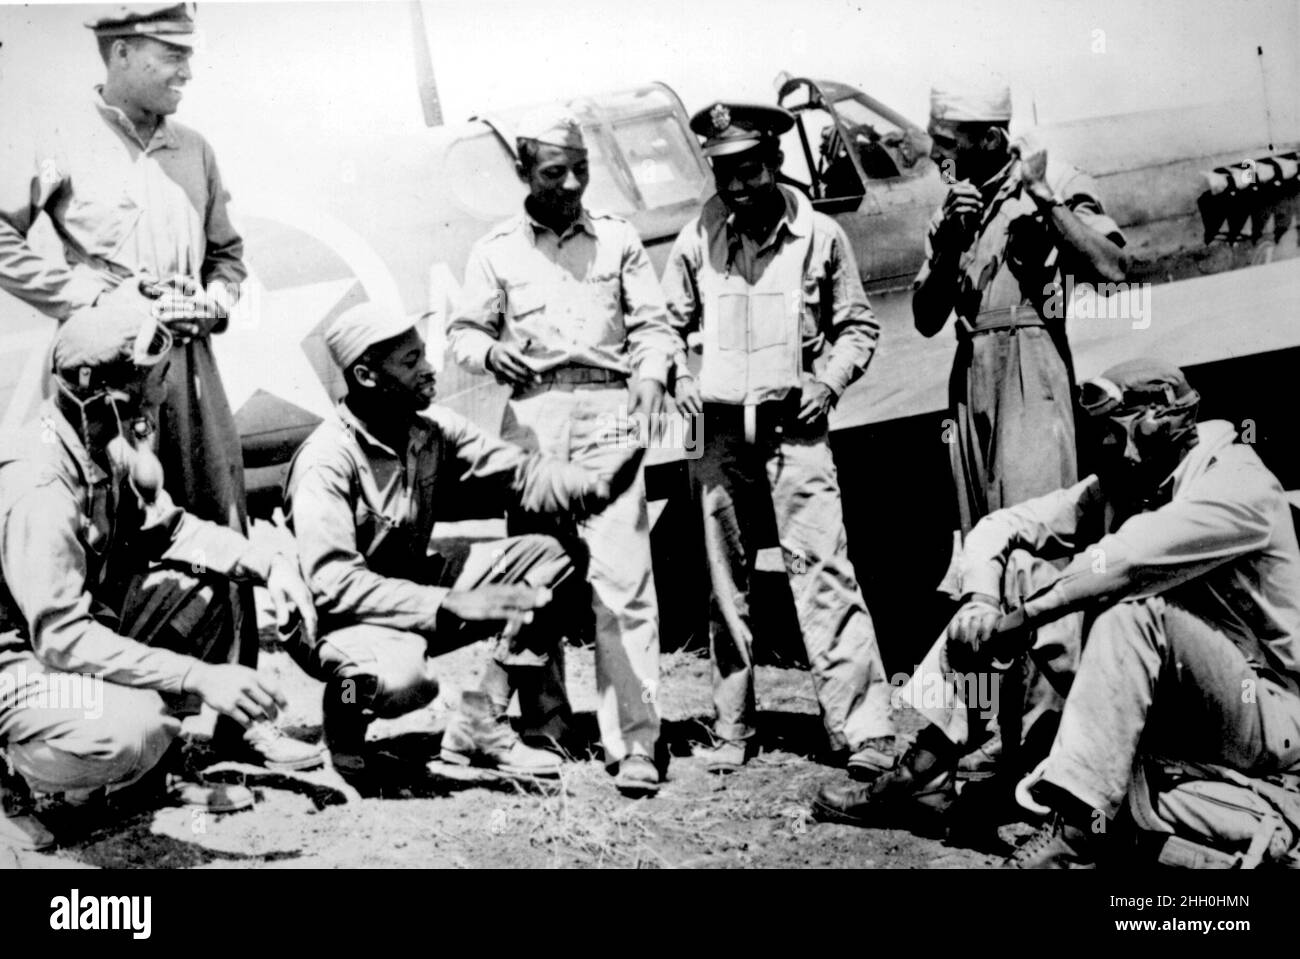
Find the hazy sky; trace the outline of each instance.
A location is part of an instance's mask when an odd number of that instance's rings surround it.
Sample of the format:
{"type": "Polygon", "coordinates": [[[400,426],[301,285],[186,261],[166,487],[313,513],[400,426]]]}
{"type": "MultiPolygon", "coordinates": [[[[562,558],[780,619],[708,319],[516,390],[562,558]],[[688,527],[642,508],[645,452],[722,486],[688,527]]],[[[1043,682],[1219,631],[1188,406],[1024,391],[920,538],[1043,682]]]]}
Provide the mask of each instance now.
{"type": "MultiPolygon", "coordinates": [[[[1034,97],[1042,121],[1215,99],[1262,89],[1257,43],[1277,84],[1294,88],[1300,37],[1300,5],[1294,0],[1195,0],[977,3],[970,0],[708,0],[478,0],[456,3],[428,0],[425,7],[434,60],[448,120],[522,102],[660,79],[677,88],[689,106],[720,96],[772,99],[772,79],[779,70],[849,80],[918,120],[924,117],[929,80],[938,72],[984,64],[998,68],[1014,82],[1020,105],[1034,97]]],[[[325,121],[387,129],[419,124],[408,3],[398,0],[198,4],[207,46],[195,60],[196,78],[182,110],[198,123],[235,131],[273,119],[279,110],[336,114],[325,121]]],[[[0,14],[5,101],[20,92],[45,98],[83,89],[99,79],[100,67],[89,32],[80,25],[96,11],[90,5],[2,4],[0,14]]]]}
{"type": "MultiPolygon", "coordinates": [[[[502,107],[662,79],[675,88],[691,111],[720,96],[772,102],[774,76],[781,70],[849,81],[923,124],[930,80],[939,74],[992,66],[1013,82],[1018,124],[1028,122],[1032,103],[1042,122],[1239,97],[1260,97],[1267,83],[1275,102],[1300,90],[1300,0],[1121,0],[976,3],[971,0],[645,0],[427,0],[424,10],[445,116],[449,122],[502,107]]],[[[278,177],[328,156],[331,138],[423,129],[416,89],[410,7],[402,0],[199,4],[198,18],[206,38],[178,117],[200,129],[213,143],[233,186],[250,176],[278,177]]],[[[46,121],[59,102],[84,95],[103,75],[91,34],[82,25],[97,9],[86,5],[0,4],[0,122],[46,121]]]]}

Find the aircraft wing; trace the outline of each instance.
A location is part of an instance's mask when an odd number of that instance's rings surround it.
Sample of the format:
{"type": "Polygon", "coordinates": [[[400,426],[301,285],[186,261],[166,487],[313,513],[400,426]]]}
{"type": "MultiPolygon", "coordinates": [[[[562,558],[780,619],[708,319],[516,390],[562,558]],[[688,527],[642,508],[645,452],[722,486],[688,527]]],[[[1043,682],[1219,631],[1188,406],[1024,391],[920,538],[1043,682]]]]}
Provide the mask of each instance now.
{"type": "MultiPolygon", "coordinates": [[[[1137,285],[1136,290],[1102,298],[1079,297],[1067,327],[1078,377],[1086,379],[1123,360],[1142,355],[1157,355],[1183,367],[1300,347],[1300,324],[1295,322],[1296,303],[1300,303],[1300,257],[1288,260],[1159,285],[1137,285]]],[[[940,412],[947,407],[947,382],[956,340],[948,328],[929,340],[917,334],[911,322],[909,296],[899,296],[877,306],[883,329],[880,348],[865,376],[844,395],[830,423],[835,430],[940,412]]]]}

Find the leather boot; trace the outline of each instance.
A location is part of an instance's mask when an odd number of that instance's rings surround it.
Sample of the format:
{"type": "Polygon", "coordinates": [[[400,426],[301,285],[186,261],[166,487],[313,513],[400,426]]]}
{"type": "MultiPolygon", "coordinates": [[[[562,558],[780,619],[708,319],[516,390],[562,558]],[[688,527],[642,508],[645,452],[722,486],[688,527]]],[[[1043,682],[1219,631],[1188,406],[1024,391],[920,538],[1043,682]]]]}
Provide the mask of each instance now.
{"type": "Polygon", "coordinates": [[[948,807],[956,796],[952,762],[929,751],[918,743],[909,748],[895,768],[882,773],[870,782],[862,783],[830,784],[821,788],[812,804],[813,818],[819,821],[865,827],[891,825],[912,818],[932,819],[948,807]]]}
{"type": "Polygon", "coordinates": [[[462,694],[460,706],[452,716],[443,735],[440,758],[449,764],[465,766],[476,765],[492,768],[514,775],[553,777],[558,776],[563,762],[555,753],[525,745],[504,714],[498,712],[487,695],[481,692],[468,691],[462,694]]]}

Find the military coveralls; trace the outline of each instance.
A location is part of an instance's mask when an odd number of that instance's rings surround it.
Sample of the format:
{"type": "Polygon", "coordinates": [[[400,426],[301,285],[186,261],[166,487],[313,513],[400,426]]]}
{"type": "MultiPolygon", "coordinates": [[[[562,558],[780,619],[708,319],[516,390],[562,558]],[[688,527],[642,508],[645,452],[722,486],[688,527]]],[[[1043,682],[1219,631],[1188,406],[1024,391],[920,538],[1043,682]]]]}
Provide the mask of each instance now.
{"type": "Polygon", "coordinates": [[[197,701],[181,695],[183,680],[196,659],[222,664],[231,660],[226,578],[265,581],[274,555],[231,530],[200,519],[176,507],[164,490],[146,507],[123,476],[107,475],[89,456],[76,431],[49,402],[0,458],[0,734],[8,758],[35,791],[56,793],[130,784],[156,765],[179,732],[178,714],[197,710],[197,701]]]}
{"type": "MultiPolygon", "coordinates": [[[[198,133],[169,119],[162,119],[148,144],[144,144],[123,111],[104,102],[98,87],[90,102],[37,139],[30,152],[5,163],[0,179],[0,287],[61,322],[141,270],[160,280],[178,274],[194,278],[210,289],[219,284],[233,300],[247,272],[242,262],[243,242],[227,215],[228,194],[222,182],[211,146],[198,133]],[[40,213],[47,214],[61,242],[65,262],[36,253],[26,238],[40,213]]],[[[241,443],[208,336],[199,336],[171,350],[167,393],[158,419],[157,451],[173,501],[196,515],[244,533],[247,527],[241,443]]],[[[235,589],[233,609],[241,642],[240,662],[255,665],[257,629],[251,588],[235,589]]],[[[15,397],[15,403],[34,402],[34,397],[15,397]]]]}
{"type": "MultiPolygon", "coordinates": [[[[769,237],[759,244],[737,231],[724,205],[715,196],[681,232],[670,254],[663,279],[671,320],[683,338],[698,327],[704,341],[700,383],[705,412],[705,446],[698,470],[713,591],[712,649],[717,736],[734,742],[752,736],[755,707],[750,589],[754,571],[787,572],[828,736],[833,748],[859,749],[867,739],[891,734],[890,695],[871,619],[848,554],[839,487],[825,420],[807,427],[795,422],[803,375],[814,375],[838,397],[866,369],[880,331],[866,298],[848,240],[841,228],[797,193],[782,187],[787,209],[769,237]]],[[[685,352],[676,361],[685,371],[685,352]]]]}
{"type": "MultiPolygon", "coordinates": [[[[1067,698],[1056,738],[1043,768],[1044,778],[1111,816],[1127,793],[1134,760],[1140,750],[1180,759],[1221,764],[1255,775],[1293,769],[1300,763],[1300,554],[1290,510],[1280,485],[1250,447],[1236,442],[1231,423],[1208,421],[1197,426],[1199,442],[1177,468],[1151,508],[1125,517],[1105,495],[1096,477],[989,515],[970,532],[962,556],[962,590],[998,595],[1006,573],[1026,557],[1039,563],[1040,578],[1023,602],[1027,621],[1038,627],[1031,655],[1067,698]],[[1070,558],[1062,572],[1046,562],[1070,558]]],[[[967,690],[958,689],[949,708],[921,708],[955,742],[967,741],[978,723],[969,723],[967,690]]],[[[939,663],[943,637],[913,681],[917,694],[938,681],[919,674],[939,663]]]]}
{"type": "MultiPolygon", "coordinates": [[[[563,721],[567,712],[562,653],[558,640],[566,604],[572,616],[573,563],[556,539],[536,534],[487,543],[451,544],[432,556],[428,550],[434,523],[457,516],[453,504],[473,492],[468,485],[529,511],[571,511],[581,513],[596,476],[579,465],[539,456],[484,433],[460,415],[439,406],[411,419],[406,447],[400,454],[374,437],[342,401],[334,416],[320,425],[295,455],[286,486],[286,507],[304,572],[321,619],[317,648],[297,651],[302,666],[322,681],[357,680],[357,706],[375,717],[396,716],[429,703],[438,687],[426,670],[426,659],[488,636],[484,630],[439,628],[439,607],[449,589],[468,590],[490,584],[525,584],[557,591],[550,607],[514,638],[498,637],[493,659],[505,666],[517,690],[525,729],[539,732],[549,720],[563,721]]],[[[495,704],[504,711],[510,697],[495,704]]]]}
{"type": "MultiPolygon", "coordinates": [[[[949,447],[963,535],[987,513],[1075,483],[1077,470],[1073,406],[1073,374],[1060,299],[1049,300],[1053,284],[1064,284],[1063,276],[1080,274],[1079,268],[1060,255],[1045,217],[1025,189],[1018,161],[1009,166],[985,210],[975,242],[961,256],[955,307],[958,344],[949,385],[950,406],[956,421],[956,439],[949,447]]],[[[1124,240],[1115,222],[1104,213],[1094,182],[1089,176],[1049,155],[1045,180],[1059,199],[1086,225],[1122,245],[1124,240]]],[[[925,260],[913,288],[919,287],[930,273],[934,254],[933,239],[943,218],[942,209],[932,219],[925,238],[925,260]]]]}
{"type": "MultiPolygon", "coordinates": [[[[449,344],[458,363],[473,372],[486,372],[486,354],[498,340],[520,348],[541,382],[513,393],[502,426],[502,436],[530,450],[539,450],[567,460],[579,456],[616,460],[627,454],[606,428],[627,415],[629,375],[665,384],[677,340],[667,321],[661,289],[636,230],[623,218],[584,211],[560,237],[538,221],[526,210],[492,230],[476,244],[467,263],[463,296],[449,324],[449,344]]],[[[658,602],[653,575],[644,478],[640,473],[630,489],[604,511],[578,525],[577,532],[585,549],[595,617],[597,717],[606,757],[613,762],[631,754],[653,756],[660,725],[655,699],[658,682],[659,636],[658,602]]]]}

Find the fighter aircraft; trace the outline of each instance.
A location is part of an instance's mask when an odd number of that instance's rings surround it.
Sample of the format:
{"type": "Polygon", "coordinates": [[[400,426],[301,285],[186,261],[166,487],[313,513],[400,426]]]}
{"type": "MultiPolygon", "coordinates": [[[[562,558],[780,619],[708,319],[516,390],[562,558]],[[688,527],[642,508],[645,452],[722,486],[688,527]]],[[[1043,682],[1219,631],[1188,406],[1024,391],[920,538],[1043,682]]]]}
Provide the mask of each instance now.
{"type": "MultiPolygon", "coordinates": [[[[361,297],[386,297],[408,312],[421,314],[435,352],[471,244],[492,224],[517,211],[525,191],[514,171],[513,128],[525,106],[429,130],[428,137],[400,144],[376,144],[342,161],[356,171],[352,189],[291,209],[283,198],[244,198],[241,205],[257,284],[229,333],[218,339],[220,361],[242,429],[253,491],[273,486],[290,451],[337,396],[341,383],[324,350],[321,333],[333,316],[361,297]]],[[[1108,207],[1126,233],[1134,282],[1187,278],[1283,257],[1294,251],[1299,132],[1275,140],[1249,113],[1232,104],[1147,115],[1108,117],[1040,129],[1036,136],[1094,175],[1108,207]]],[[[842,400],[833,426],[845,429],[943,410],[950,337],[923,340],[911,330],[906,294],[921,262],[923,228],[945,193],[922,127],[849,85],[805,78],[782,78],[777,100],[799,118],[785,145],[787,177],[845,228],[886,330],[872,373],[842,400]]],[[[689,113],[675,93],[661,82],[568,101],[584,127],[592,159],[588,205],[625,216],[636,226],[658,269],[672,240],[712,191],[711,173],[688,126],[689,113]]],[[[446,364],[440,385],[442,399],[486,425],[497,425],[505,394],[493,384],[446,364]]],[[[1232,340],[1215,339],[1219,355],[1238,355],[1262,345],[1261,332],[1241,330],[1232,340]]],[[[1128,313],[1128,292],[1092,304],[1101,314],[1128,313]]],[[[1201,354],[1182,352],[1176,358],[1201,359],[1201,354]]]]}
{"type": "MultiPolygon", "coordinates": [[[[341,378],[326,354],[322,331],[349,305],[370,298],[420,317],[433,356],[442,363],[442,330],[471,245],[489,226],[517,211],[525,191],[514,171],[513,126],[531,105],[444,125],[425,97],[429,128],[419,135],[338,143],[338,166],[347,171],[344,188],[297,196],[244,183],[231,210],[246,238],[250,281],[228,331],[215,340],[223,377],[241,431],[252,510],[265,515],[276,504],[287,460],[340,394],[341,378]]],[[[1290,321],[1300,289],[1299,261],[1282,262],[1295,253],[1300,133],[1290,113],[1234,103],[1086,120],[1036,130],[1040,141],[1094,175],[1109,210],[1126,232],[1134,281],[1173,284],[1078,301],[1071,322],[1076,364],[1082,376],[1136,350],[1157,350],[1186,365],[1231,363],[1228,378],[1249,376],[1248,356],[1285,357],[1300,344],[1300,328],[1290,321]]],[[[951,523],[944,422],[952,337],[921,338],[912,328],[907,291],[921,261],[924,226],[945,192],[923,127],[847,83],[779,75],[775,101],[795,113],[798,121],[783,143],[786,178],[844,226],[883,327],[881,347],[866,377],[841,399],[831,428],[871,454],[841,467],[850,537],[867,593],[892,594],[904,565],[912,582],[937,583],[947,555],[951,523]],[[873,503],[916,516],[916,535],[882,552],[872,537],[873,503]]],[[[672,239],[712,192],[711,172],[687,123],[691,112],[667,84],[650,83],[566,101],[583,125],[592,158],[587,205],[628,217],[660,269],[672,239]]],[[[51,333],[49,322],[7,298],[0,303],[7,331],[0,345],[0,401],[6,427],[30,417],[51,333]]],[[[657,571],[698,597],[699,557],[680,541],[690,498],[685,470],[671,451],[656,451],[648,482],[659,515],[657,571]]],[[[441,400],[495,430],[504,402],[503,389],[446,363],[440,381],[441,400]]],[[[1273,421],[1260,435],[1281,452],[1294,429],[1273,421]]],[[[907,629],[906,613],[885,613],[885,628],[907,629]]]]}

